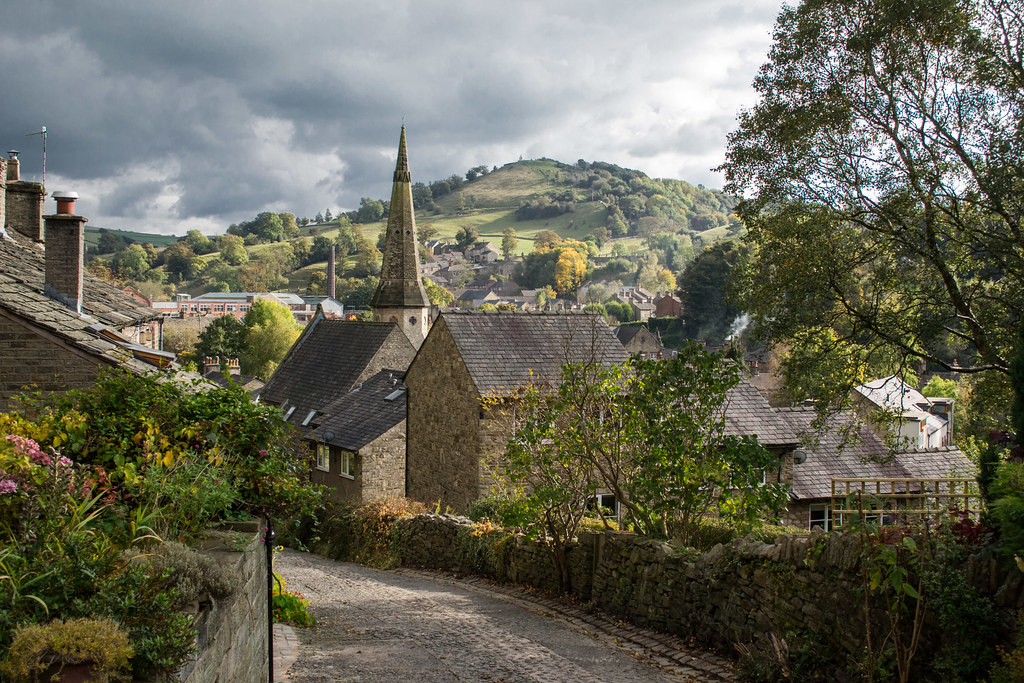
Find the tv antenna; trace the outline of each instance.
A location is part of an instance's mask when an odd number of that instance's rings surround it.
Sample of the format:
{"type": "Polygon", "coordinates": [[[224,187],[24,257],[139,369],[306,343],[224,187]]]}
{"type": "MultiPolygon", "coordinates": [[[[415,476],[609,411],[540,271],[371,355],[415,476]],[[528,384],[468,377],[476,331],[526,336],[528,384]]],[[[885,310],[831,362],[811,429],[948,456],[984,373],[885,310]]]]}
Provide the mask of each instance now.
{"type": "Polygon", "coordinates": [[[42,164],[42,182],[45,186],[45,176],[46,154],[46,141],[47,131],[46,126],[42,126],[40,131],[28,134],[26,136],[40,135],[42,138],[43,149],[42,164]]]}

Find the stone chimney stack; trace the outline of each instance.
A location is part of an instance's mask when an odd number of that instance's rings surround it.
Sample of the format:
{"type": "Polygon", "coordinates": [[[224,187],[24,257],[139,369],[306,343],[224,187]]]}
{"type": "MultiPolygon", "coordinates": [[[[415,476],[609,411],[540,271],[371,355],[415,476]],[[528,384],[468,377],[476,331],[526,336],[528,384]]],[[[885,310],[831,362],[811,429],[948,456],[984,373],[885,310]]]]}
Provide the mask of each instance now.
{"type": "Polygon", "coordinates": [[[335,296],[335,268],[335,245],[333,244],[329,247],[328,258],[326,292],[327,296],[334,300],[335,296]]]}
{"type": "Polygon", "coordinates": [[[45,193],[42,183],[24,181],[20,180],[20,164],[17,150],[9,150],[6,171],[6,197],[4,203],[4,226],[13,237],[15,234],[27,237],[36,243],[44,240],[42,216],[45,193]]]}
{"type": "Polygon", "coordinates": [[[44,293],[51,298],[63,303],[76,312],[81,313],[82,309],[83,286],[84,226],[88,219],[74,214],[74,205],[79,195],[74,192],[53,192],[58,204],[57,214],[45,216],[45,276],[44,293]]]}
{"type": "Polygon", "coordinates": [[[219,356],[210,357],[206,356],[204,362],[204,375],[214,371],[219,371],[221,367],[221,364],[219,356]]]}

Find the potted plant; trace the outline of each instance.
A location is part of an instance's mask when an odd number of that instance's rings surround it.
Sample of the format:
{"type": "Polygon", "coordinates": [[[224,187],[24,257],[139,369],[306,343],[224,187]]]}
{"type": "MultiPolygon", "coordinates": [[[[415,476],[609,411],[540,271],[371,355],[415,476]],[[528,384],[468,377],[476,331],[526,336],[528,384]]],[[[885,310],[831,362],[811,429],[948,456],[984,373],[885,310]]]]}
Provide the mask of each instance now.
{"type": "Polygon", "coordinates": [[[130,660],[134,652],[127,635],[111,619],[73,619],[65,621],[57,620],[43,624],[26,626],[16,633],[7,657],[0,665],[0,672],[6,680],[16,682],[105,683],[128,680],[130,676],[130,660]]]}

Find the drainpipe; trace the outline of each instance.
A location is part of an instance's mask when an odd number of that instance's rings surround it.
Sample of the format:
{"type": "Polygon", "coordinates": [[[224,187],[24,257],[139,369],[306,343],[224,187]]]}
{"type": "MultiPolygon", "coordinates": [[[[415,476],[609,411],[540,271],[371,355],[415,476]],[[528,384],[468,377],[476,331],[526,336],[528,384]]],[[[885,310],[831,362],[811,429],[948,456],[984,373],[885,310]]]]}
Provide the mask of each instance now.
{"type": "Polygon", "coordinates": [[[273,528],[272,519],[267,515],[264,541],[266,556],[267,582],[267,618],[268,640],[268,683],[273,683],[274,679],[274,622],[273,589],[274,580],[273,569],[273,542],[275,535],[273,528]]]}

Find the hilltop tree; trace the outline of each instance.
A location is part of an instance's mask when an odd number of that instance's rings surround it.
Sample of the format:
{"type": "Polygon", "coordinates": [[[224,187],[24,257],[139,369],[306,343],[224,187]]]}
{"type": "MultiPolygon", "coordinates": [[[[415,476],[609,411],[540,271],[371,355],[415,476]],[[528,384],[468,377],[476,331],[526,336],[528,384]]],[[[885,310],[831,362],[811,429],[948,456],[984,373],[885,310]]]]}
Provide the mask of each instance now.
{"type": "Polygon", "coordinates": [[[100,235],[96,249],[96,253],[103,254],[118,252],[126,247],[127,243],[125,239],[119,235],[101,229],[102,231],[100,235]]]}
{"type": "Polygon", "coordinates": [[[729,191],[750,197],[737,209],[757,250],[741,286],[745,308],[754,312],[763,334],[787,343],[808,329],[830,328],[846,343],[837,349],[917,360],[957,373],[1008,373],[1014,330],[1024,308],[1024,235],[1021,224],[1024,208],[1020,180],[1024,175],[1024,8],[1019,0],[910,0],[893,3],[809,0],[780,13],[769,58],[754,83],[761,101],[740,115],[740,126],[730,137],[725,170],[729,191]]]}
{"type": "Polygon", "coordinates": [[[357,223],[371,223],[380,221],[384,216],[384,204],[380,201],[365,197],[360,199],[360,205],[355,219],[357,223]]]}
{"type": "Polygon", "coordinates": [[[205,255],[217,251],[216,245],[198,229],[193,229],[188,231],[184,240],[196,255],[205,255]]]}
{"type": "Polygon", "coordinates": [[[298,236],[300,231],[295,215],[289,212],[284,212],[279,214],[282,221],[283,231],[283,235],[285,239],[292,239],[298,236]]]}

